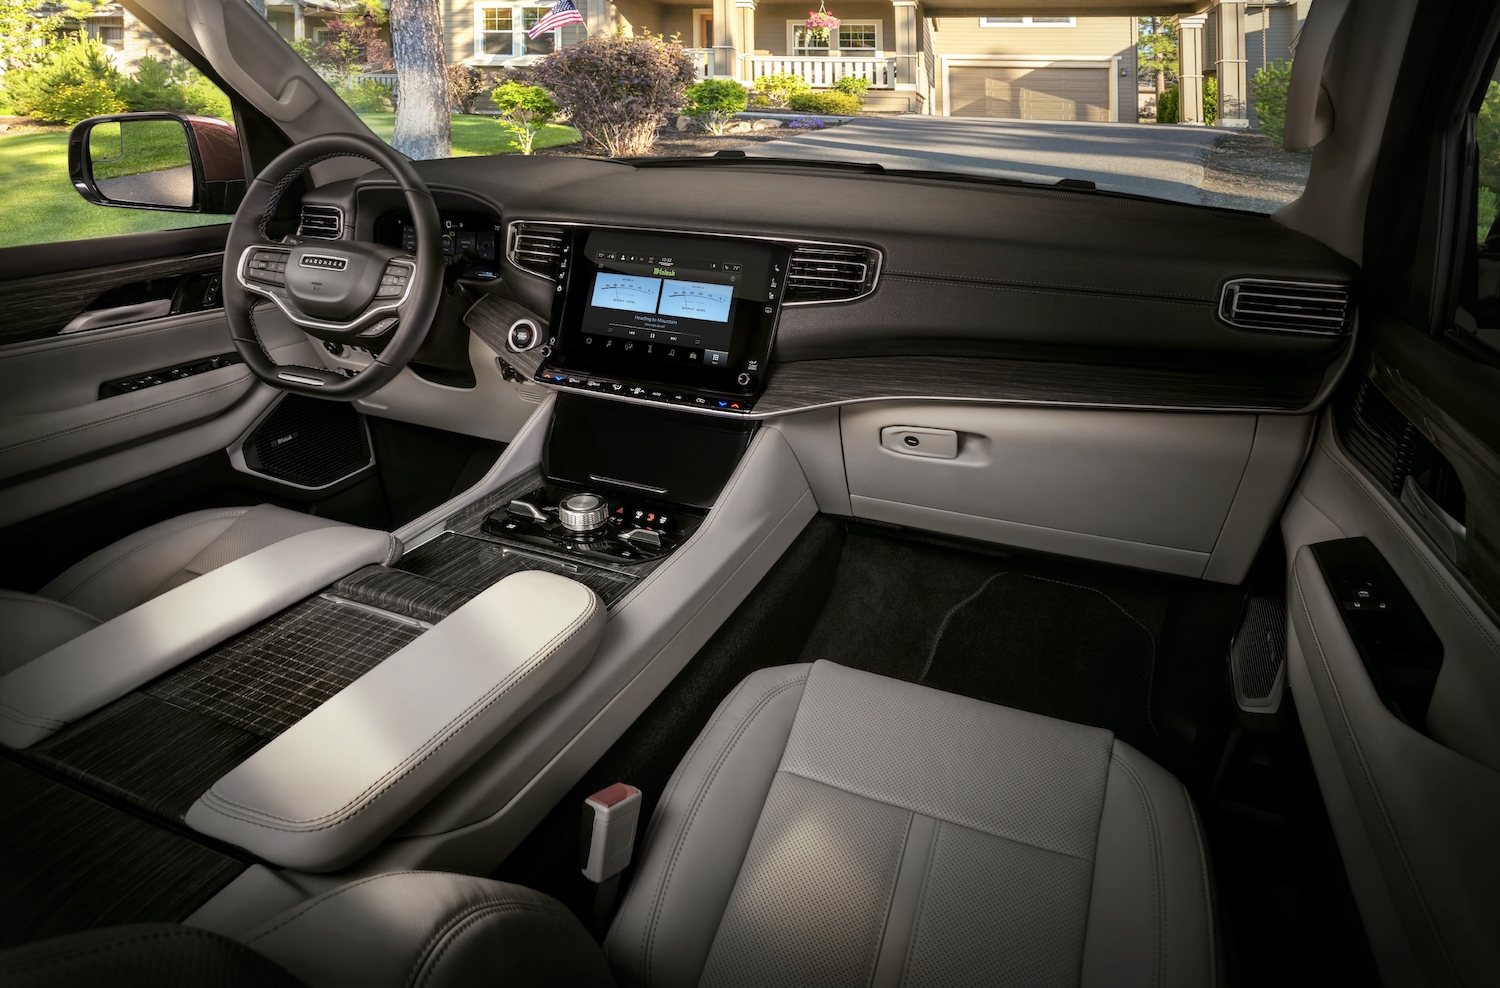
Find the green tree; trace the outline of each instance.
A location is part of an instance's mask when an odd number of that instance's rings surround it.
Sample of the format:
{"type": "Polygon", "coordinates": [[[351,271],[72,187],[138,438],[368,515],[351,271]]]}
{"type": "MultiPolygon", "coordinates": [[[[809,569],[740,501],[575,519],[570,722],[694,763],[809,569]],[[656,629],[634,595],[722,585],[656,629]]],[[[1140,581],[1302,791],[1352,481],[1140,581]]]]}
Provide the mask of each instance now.
{"type": "Polygon", "coordinates": [[[47,45],[48,51],[44,58],[21,68],[12,68],[4,74],[3,100],[19,113],[42,121],[74,123],[88,116],[121,111],[126,105],[117,94],[122,81],[120,74],[112,67],[108,46],[80,31],[47,45]]]}
{"type": "Polygon", "coordinates": [[[1257,124],[1262,133],[1279,147],[1283,143],[1285,122],[1287,95],[1291,74],[1291,62],[1277,61],[1256,71],[1253,81],[1253,95],[1257,124]]]}
{"type": "Polygon", "coordinates": [[[1166,17],[1140,17],[1137,43],[1138,73],[1142,76],[1158,79],[1158,92],[1165,92],[1168,84],[1175,81],[1179,71],[1179,46],[1177,26],[1174,19],[1166,17]]]}
{"type": "Polygon", "coordinates": [[[537,133],[558,113],[559,107],[547,92],[539,86],[510,81],[496,87],[490,96],[491,100],[517,132],[517,144],[522,154],[529,155],[533,153],[533,146],[537,133]]]}
{"type": "Polygon", "coordinates": [[[686,115],[696,118],[707,131],[716,136],[722,136],[728,124],[748,106],[748,93],[741,84],[731,79],[706,79],[687,88],[688,105],[683,109],[686,115]]]}

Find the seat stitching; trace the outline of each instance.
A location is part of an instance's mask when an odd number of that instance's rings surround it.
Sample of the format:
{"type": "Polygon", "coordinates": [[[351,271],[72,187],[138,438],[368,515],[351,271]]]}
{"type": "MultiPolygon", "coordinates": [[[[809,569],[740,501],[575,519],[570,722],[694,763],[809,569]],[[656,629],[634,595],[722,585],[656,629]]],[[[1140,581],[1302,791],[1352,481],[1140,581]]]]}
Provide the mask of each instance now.
{"type": "Polygon", "coordinates": [[[62,595],[62,602],[80,592],[94,580],[110,569],[144,549],[169,536],[206,524],[226,518],[238,518],[247,513],[247,509],[238,511],[228,510],[182,523],[164,531],[118,555],[109,557],[100,563],[95,570],[62,595]]]}
{"type": "Polygon", "coordinates": [[[915,952],[910,948],[918,941],[930,887],[929,879],[937,853],[938,847],[942,840],[941,827],[934,835],[927,852],[927,859],[923,869],[917,909],[906,949],[906,953],[903,963],[902,984],[910,977],[915,952]]]}
{"type": "Polygon", "coordinates": [[[714,759],[710,770],[694,797],[682,826],[678,830],[668,862],[653,902],[653,909],[647,928],[643,933],[642,958],[644,982],[649,985],[650,958],[653,952],[662,907],[679,859],[684,841],[701,806],[729,755],[752,723],[777,696],[805,681],[810,669],[796,679],[777,684],[767,690],[732,733],[714,759]]]}
{"type": "Polygon", "coordinates": [[[1293,566],[1293,583],[1328,685],[1338,709],[1344,732],[1354,752],[1366,785],[1375,803],[1386,831],[1394,846],[1403,871],[1431,935],[1454,981],[1459,979],[1446,945],[1431,914],[1423,889],[1418,883],[1400,836],[1391,818],[1358,737],[1352,726],[1342,692],[1334,676],[1308,605],[1300,574],[1293,566]]]}
{"type": "Polygon", "coordinates": [[[99,623],[99,619],[77,607],[61,601],[39,595],[14,592],[0,590],[0,601],[10,600],[18,602],[41,603],[99,623]]]}
{"type": "Polygon", "coordinates": [[[1218,985],[1217,953],[1212,891],[1209,879],[1207,851],[1197,812],[1189,791],[1179,780],[1191,823],[1198,852],[1204,901],[1208,946],[1209,986],[1218,985]]]}
{"type": "Polygon", "coordinates": [[[435,971],[442,958],[454,945],[463,929],[505,912],[525,912],[534,910],[554,921],[562,919],[564,915],[572,915],[565,909],[551,905],[543,900],[518,897],[503,898],[497,896],[468,906],[461,912],[431,934],[418,952],[406,983],[414,988],[421,983],[420,976],[424,967],[430,963],[430,970],[435,971]],[[426,956],[434,946],[446,939],[431,957],[426,956]]]}
{"type": "Polygon", "coordinates": [[[184,402],[207,397],[230,388],[235,388],[254,379],[248,375],[215,387],[187,394],[78,425],[0,447],[0,453],[9,453],[76,434],[103,427],[125,419],[166,408],[184,402]]]}
{"type": "Polygon", "coordinates": [[[298,906],[280,922],[243,942],[247,945],[270,935],[315,908],[369,882],[397,876],[424,874],[445,874],[445,873],[416,870],[408,870],[381,874],[353,881],[330,892],[323,896],[316,897],[298,906]]]}
{"type": "MultiPolygon", "coordinates": [[[[285,818],[237,803],[210,788],[202,798],[212,797],[216,802],[244,811],[248,816],[239,818],[245,822],[271,829],[303,833],[326,829],[339,824],[365,810],[449,743],[460,732],[534,672],[542,663],[581,631],[600,610],[597,596],[589,590],[590,608],[528,658],[523,668],[492,688],[488,694],[475,701],[417,746],[417,753],[441,737],[439,742],[413,763],[399,763],[341,807],[321,816],[305,820],[285,818]],[[279,827],[265,821],[275,821],[295,826],[279,827]],[[350,807],[361,803],[350,814],[343,816],[350,807]],[[309,825],[332,820],[319,826],[309,825]]],[[[220,808],[204,804],[228,816],[233,816],[220,808]]]]}
{"type": "Polygon", "coordinates": [[[928,808],[911,806],[892,801],[888,796],[858,789],[783,767],[778,769],[779,773],[793,776],[859,797],[900,809],[923,814],[946,823],[999,839],[1079,860],[1093,863],[1090,857],[1054,847],[1050,847],[1012,834],[1002,833],[974,823],[950,818],[928,808]]]}
{"type": "Polygon", "coordinates": [[[1119,766],[1135,792],[1148,830],[1152,880],[1151,884],[1153,928],[1153,984],[1165,984],[1166,925],[1165,884],[1161,839],[1154,801],[1145,782],[1126,761],[1111,754],[1111,762],[1119,766]]]}

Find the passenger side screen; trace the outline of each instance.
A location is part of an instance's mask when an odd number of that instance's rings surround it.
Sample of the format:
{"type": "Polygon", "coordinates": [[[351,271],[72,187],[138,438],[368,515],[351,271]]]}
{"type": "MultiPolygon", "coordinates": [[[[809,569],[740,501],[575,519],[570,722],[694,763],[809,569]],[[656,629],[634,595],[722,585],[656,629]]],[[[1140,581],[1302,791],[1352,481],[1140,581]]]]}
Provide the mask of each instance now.
{"type": "MultiPolygon", "coordinates": [[[[589,387],[590,378],[562,373],[565,369],[612,377],[608,383],[593,377],[595,387],[649,400],[656,394],[642,387],[613,386],[626,380],[691,385],[741,396],[758,392],[764,377],[789,252],[779,245],[754,241],[594,230],[574,232],[568,253],[572,255],[557,324],[560,329],[550,382],[589,387]]],[[[725,405],[726,410],[746,410],[736,401],[725,405]]]]}

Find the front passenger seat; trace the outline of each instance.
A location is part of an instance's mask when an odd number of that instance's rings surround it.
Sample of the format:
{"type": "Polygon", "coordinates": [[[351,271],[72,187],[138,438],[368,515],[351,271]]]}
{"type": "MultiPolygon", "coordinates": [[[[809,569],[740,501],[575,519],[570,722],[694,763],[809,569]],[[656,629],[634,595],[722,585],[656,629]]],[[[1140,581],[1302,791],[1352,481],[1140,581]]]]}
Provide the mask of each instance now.
{"type": "Polygon", "coordinates": [[[5,674],[89,630],[165,592],[236,559],[303,532],[344,524],[263,503],[254,507],[231,507],[191,512],[145,528],[82,559],[34,594],[0,590],[0,626],[7,630],[0,638],[0,676],[5,674]]]}

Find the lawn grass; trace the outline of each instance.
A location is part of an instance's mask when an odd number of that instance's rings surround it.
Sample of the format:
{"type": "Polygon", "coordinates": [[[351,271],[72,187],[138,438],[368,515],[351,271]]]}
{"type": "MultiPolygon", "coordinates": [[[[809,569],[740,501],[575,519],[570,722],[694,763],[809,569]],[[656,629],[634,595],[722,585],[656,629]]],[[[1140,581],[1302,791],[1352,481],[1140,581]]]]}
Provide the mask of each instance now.
{"type": "MultiPolygon", "coordinates": [[[[513,130],[495,118],[485,116],[456,114],[452,118],[452,157],[515,153],[518,149],[513,130]]],[[[574,143],[581,139],[574,127],[549,123],[537,133],[534,148],[547,148],[574,143]]],[[[360,114],[362,120],[383,140],[390,141],[394,124],[394,113],[360,114]]]]}
{"type": "MultiPolygon", "coordinates": [[[[148,231],[227,223],[231,217],[96,206],[82,199],[72,187],[67,170],[67,130],[19,135],[0,135],[0,247],[89,238],[148,231]]],[[[453,119],[453,153],[455,157],[516,152],[514,136],[505,125],[490,117],[457,115],[453,119]]],[[[576,129],[550,124],[537,135],[536,148],[552,147],[580,140],[576,129]]],[[[395,115],[380,113],[363,116],[378,136],[389,140],[395,115]]]]}
{"type": "Polygon", "coordinates": [[[95,180],[103,180],[183,167],[191,165],[186,132],[178,121],[157,119],[98,124],[89,133],[90,152],[95,180]]]}

